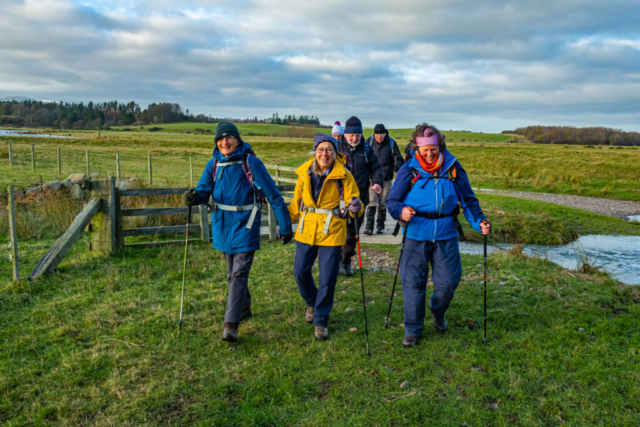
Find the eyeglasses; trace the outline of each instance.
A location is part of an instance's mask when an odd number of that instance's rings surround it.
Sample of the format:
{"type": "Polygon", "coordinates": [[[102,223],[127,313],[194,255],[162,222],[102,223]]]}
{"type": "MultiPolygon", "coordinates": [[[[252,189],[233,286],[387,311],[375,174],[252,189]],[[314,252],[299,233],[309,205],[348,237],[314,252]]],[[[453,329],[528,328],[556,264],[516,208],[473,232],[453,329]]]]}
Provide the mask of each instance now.
{"type": "Polygon", "coordinates": [[[326,149],[318,148],[320,149],[316,149],[316,153],[317,152],[321,154],[328,154],[332,155],[333,154],[333,150],[331,149],[326,149]]]}

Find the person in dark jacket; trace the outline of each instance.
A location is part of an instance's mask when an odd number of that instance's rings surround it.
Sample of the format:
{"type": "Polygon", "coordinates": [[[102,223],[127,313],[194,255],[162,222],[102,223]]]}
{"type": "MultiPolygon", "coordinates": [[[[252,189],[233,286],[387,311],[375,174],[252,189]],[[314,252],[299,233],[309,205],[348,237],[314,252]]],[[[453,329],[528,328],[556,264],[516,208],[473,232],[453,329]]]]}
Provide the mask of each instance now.
{"type": "Polygon", "coordinates": [[[261,214],[258,195],[264,195],[272,207],[279,226],[283,244],[289,243],[293,236],[291,221],[287,206],[263,163],[253,153],[250,146],[242,140],[236,126],[228,122],[222,122],[216,127],[214,156],[207,164],[195,190],[188,190],[183,196],[184,203],[189,207],[205,203],[212,197],[214,210],[212,214],[212,235],[214,248],[224,253],[227,265],[227,276],[229,289],[227,305],[224,322],[223,340],[233,342],[237,341],[239,323],[251,317],[251,297],[248,286],[249,275],[255,252],[260,249],[260,236],[261,214]],[[248,180],[246,166],[252,175],[253,183],[248,180]]]}
{"type": "Polygon", "coordinates": [[[374,128],[374,134],[367,140],[377,157],[379,162],[383,169],[384,183],[380,194],[370,190],[369,193],[369,203],[366,213],[366,217],[365,234],[372,235],[374,227],[374,221],[377,211],[376,229],[378,234],[382,234],[384,231],[387,208],[386,201],[392,186],[394,175],[404,163],[403,157],[394,139],[389,136],[388,132],[383,124],[377,124],[374,128]]]}
{"type": "MultiPolygon", "coordinates": [[[[363,130],[361,121],[357,117],[353,116],[346,121],[344,131],[344,136],[340,142],[338,150],[349,155],[352,165],[350,170],[355,180],[360,193],[360,198],[364,206],[368,205],[369,201],[369,188],[377,193],[381,193],[384,182],[383,171],[374,152],[365,140],[362,134],[363,130]]],[[[353,271],[351,265],[352,258],[355,254],[356,241],[354,225],[350,225],[347,230],[346,244],[342,248],[342,261],[340,270],[340,274],[348,276],[353,276],[353,271]]],[[[357,227],[359,231],[363,221],[364,216],[357,218],[357,227]]]]}
{"type": "Polygon", "coordinates": [[[445,315],[461,278],[462,270],[458,241],[458,234],[454,218],[462,207],[465,217],[474,229],[486,235],[491,232],[491,225],[486,219],[474,194],[466,173],[459,162],[446,148],[444,136],[433,126],[424,123],[417,126],[410,140],[416,144],[417,152],[412,152],[412,159],[400,168],[387,201],[389,212],[393,218],[406,222],[406,239],[400,263],[404,301],[404,324],[405,336],[401,344],[407,347],[415,345],[423,332],[425,312],[426,290],[429,268],[431,264],[434,290],[429,302],[435,329],[444,333],[446,326],[445,315]]]}

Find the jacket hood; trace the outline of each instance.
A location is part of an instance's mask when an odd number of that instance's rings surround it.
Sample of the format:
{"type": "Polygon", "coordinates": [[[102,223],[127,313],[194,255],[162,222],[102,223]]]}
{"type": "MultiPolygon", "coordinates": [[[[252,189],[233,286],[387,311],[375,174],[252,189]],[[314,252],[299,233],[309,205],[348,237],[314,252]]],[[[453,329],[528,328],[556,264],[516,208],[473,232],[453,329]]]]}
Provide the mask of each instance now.
{"type": "Polygon", "coordinates": [[[240,142],[234,151],[230,156],[226,157],[222,155],[216,144],[212,154],[214,158],[220,162],[224,162],[236,160],[239,160],[245,152],[251,152],[251,146],[245,142],[240,139],[240,142]]]}
{"type": "MultiPolygon", "coordinates": [[[[452,155],[446,148],[443,152],[445,159],[444,163],[440,170],[443,171],[447,171],[453,164],[457,159],[454,155],[452,155]]],[[[415,157],[415,150],[410,150],[411,159],[409,163],[409,167],[413,168],[417,168],[423,170],[419,162],[415,157]]]]}
{"type": "MultiPolygon", "coordinates": [[[[330,173],[327,177],[329,179],[344,179],[346,176],[346,170],[344,166],[346,163],[346,156],[343,152],[338,152],[330,173]]],[[[300,176],[308,176],[308,172],[312,165],[316,157],[313,157],[304,163],[296,170],[296,174],[300,176]]]]}

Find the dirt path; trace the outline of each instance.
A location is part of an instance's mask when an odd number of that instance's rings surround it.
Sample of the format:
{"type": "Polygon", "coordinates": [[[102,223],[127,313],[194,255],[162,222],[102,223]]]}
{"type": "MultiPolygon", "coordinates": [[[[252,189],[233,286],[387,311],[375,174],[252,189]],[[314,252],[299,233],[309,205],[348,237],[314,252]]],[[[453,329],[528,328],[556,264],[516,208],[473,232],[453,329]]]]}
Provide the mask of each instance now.
{"type": "Polygon", "coordinates": [[[506,195],[506,196],[538,200],[565,206],[577,208],[604,215],[626,220],[629,215],[640,215],[640,202],[629,201],[601,198],[555,194],[501,190],[489,190],[477,189],[475,193],[506,195]]]}

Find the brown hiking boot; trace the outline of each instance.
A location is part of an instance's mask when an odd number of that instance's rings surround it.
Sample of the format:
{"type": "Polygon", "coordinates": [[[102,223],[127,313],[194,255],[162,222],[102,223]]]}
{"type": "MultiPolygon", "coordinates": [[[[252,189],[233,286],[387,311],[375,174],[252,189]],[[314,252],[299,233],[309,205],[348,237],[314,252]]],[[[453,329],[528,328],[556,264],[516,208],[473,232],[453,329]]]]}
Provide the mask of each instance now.
{"type": "Polygon", "coordinates": [[[223,331],[222,340],[231,342],[235,342],[237,341],[238,333],[238,323],[225,322],[223,331]]]}
{"type": "Polygon", "coordinates": [[[315,336],[318,341],[324,341],[328,339],[329,337],[328,331],[327,327],[321,326],[316,326],[315,329],[315,336]]]}
{"type": "Polygon", "coordinates": [[[313,323],[314,309],[314,307],[307,307],[306,310],[305,318],[306,322],[311,323],[313,323]]]}

